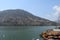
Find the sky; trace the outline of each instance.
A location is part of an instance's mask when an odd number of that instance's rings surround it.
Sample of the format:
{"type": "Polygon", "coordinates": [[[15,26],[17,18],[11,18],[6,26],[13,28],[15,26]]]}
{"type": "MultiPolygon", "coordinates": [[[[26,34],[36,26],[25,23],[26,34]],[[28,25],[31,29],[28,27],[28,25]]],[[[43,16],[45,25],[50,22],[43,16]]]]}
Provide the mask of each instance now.
{"type": "Polygon", "coordinates": [[[0,0],[0,11],[10,9],[22,9],[27,11],[33,14],[34,15],[47,19],[51,20],[52,21],[58,20],[57,19],[57,17],[60,12],[60,0],[0,0]]]}

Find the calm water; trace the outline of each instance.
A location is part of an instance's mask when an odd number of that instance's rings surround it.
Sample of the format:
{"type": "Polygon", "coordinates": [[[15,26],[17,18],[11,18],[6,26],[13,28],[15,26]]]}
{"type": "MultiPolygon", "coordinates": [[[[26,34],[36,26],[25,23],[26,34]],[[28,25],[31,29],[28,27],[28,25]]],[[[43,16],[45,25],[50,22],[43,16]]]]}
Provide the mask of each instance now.
{"type": "Polygon", "coordinates": [[[10,27],[6,26],[1,26],[0,29],[0,40],[33,40],[37,38],[40,38],[40,40],[42,40],[42,38],[40,37],[39,36],[40,33],[48,29],[52,29],[56,27],[53,26],[29,26],[25,27],[27,26],[22,27],[21,25],[21,27],[17,26],[13,27],[12,25],[12,27],[8,26],[10,27]]]}

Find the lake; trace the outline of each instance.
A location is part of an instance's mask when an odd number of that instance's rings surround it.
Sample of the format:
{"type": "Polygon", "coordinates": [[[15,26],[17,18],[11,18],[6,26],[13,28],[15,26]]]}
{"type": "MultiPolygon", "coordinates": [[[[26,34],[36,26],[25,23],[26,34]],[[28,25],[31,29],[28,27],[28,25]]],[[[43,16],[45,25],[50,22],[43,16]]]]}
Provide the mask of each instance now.
{"type": "Polygon", "coordinates": [[[33,40],[39,38],[41,40],[44,40],[40,37],[39,36],[39,34],[44,31],[46,30],[55,28],[55,26],[0,26],[0,40],[33,40]]]}

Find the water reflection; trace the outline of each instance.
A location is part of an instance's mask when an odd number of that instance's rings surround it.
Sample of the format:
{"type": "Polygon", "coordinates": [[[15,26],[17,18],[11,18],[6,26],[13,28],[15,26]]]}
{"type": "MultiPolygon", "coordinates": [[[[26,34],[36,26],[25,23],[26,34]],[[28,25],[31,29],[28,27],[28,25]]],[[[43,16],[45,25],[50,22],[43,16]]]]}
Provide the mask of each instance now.
{"type": "Polygon", "coordinates": [[[3,38],[5,37],[4,33],[3,36],[2,34],[3,38]]]}
{"type": "Polygon", "coordinates": [[[1,27],[0,30],[0,40],[43,40],[43,39],[39,37],[39,34],[44,31],[48,29],[51,29],[55,27],[49,27],[51,28],[47,27],[42,27],[38,26],[40,27],[36,26],[38,27],[15,27],[17,28],[13,27],[12,28],[8,27],[1,27]]]}
{"type": "Polygon", "coordinates": [[[0,31],[0,40],[5,40],[5,36],[4,32],[0,31]]]}
{"type": "Polygon", "coordinates": [[[35,39],[38,40],[40,39],[35,39]]]}

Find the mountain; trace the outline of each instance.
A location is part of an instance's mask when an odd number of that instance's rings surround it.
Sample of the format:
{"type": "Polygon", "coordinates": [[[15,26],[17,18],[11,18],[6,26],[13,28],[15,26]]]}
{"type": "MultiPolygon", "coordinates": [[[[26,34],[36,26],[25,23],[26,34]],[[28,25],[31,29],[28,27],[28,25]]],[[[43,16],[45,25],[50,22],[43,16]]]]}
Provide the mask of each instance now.
{"type": "Polygon", "coordinates": [[[0,25],[4,25],[13,26],[52,26],[58,24],[56,23],[46,19],[35,16],[32,14],[24,10],[18,9],[12,9],[8,10],[0,11],[0,25]]]}

